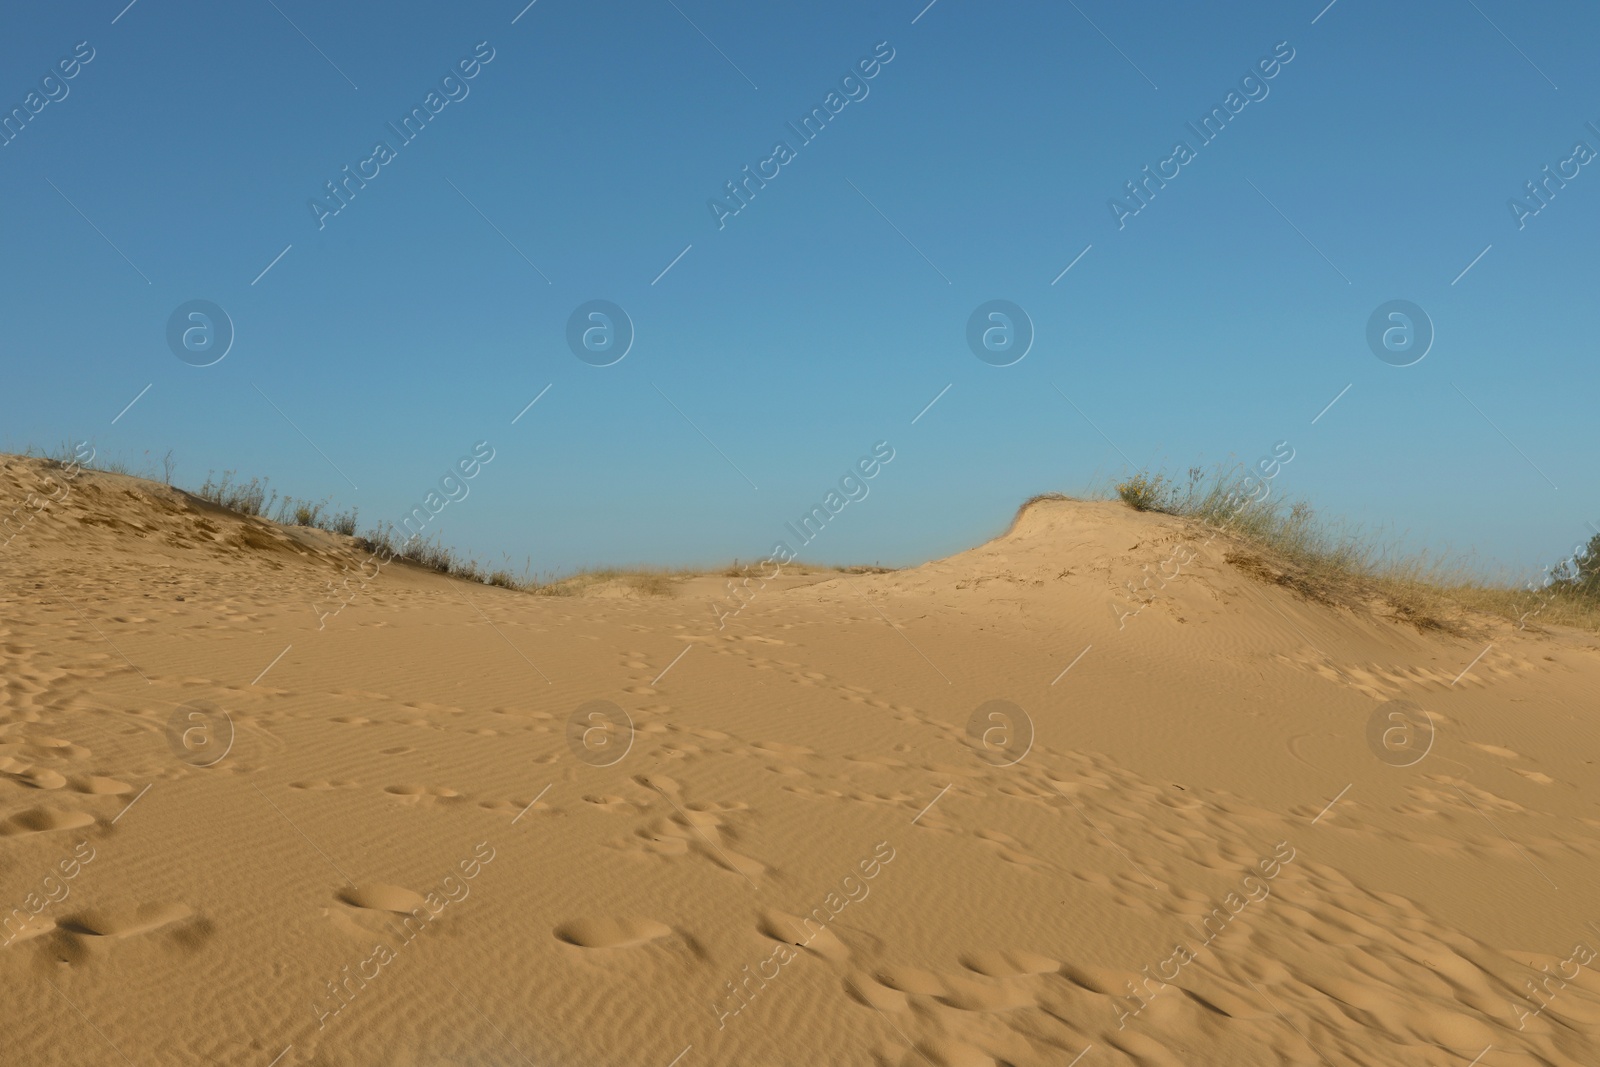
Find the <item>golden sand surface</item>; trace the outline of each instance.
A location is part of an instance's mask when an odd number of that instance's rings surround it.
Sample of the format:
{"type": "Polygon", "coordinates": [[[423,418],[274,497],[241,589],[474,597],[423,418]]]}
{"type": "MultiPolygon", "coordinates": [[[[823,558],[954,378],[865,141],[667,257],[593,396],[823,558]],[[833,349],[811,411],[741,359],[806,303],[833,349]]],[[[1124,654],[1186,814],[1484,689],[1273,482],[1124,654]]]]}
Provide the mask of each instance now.
{"type": "MultiPolygon", "coordinates": [[[[1593,635],[1471,618],[1421,630],[1374,607],[1325,605],[1262,577],[1239,547],[1177,519],[1106,502],[1040,501],[992,541],[947,559],[884,574],[784,574],[717,628],[724,576],[686,577],[665,597],[603,583],[578,596],[538,596],[463,582],[397,563],[352,583],[365,555],[350,538],[243,518],[149,481],[88,471],[64,498],[30,513],[0,550],[0,979],[5,991],[0,1063],[8,1065],[372,1065],[1025,1067],[1600,1064],[1599,642],[1593,635]]],[[[4,499],[45,491],[48,464],[9,456],[0,467],[4,499]]]]}

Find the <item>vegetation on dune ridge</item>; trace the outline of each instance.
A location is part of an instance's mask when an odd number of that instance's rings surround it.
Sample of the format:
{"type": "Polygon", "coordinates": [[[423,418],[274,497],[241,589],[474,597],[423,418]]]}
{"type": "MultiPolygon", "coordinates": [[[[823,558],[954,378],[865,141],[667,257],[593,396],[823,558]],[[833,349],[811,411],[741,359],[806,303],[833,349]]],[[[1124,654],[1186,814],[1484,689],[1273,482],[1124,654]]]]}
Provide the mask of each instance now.
{"type": "MultiPolygon", "coordinates": [[[[1259,556],[1233,554],[1228,561],[1256,576],[1329,604],[1352,604],[1376,594],[1393,605],[1396,617],[1424,628],[1449,628],[1438,620],[1466,609],[1508,619],[1524,628],[1546,622],[1600,631],[1600,533],[1534,580],[1519,584],[1486,580],[1476,573],[1467,557],[1402,551],[1370,530],[1320,516],[1307,502],[1263,491],[1265,481],[1244,465],[1190,468],[1184,481],[1160,471],[1141,470],[1110,488],[1128,507],[1197,522],[1249,545],[1259,556]]],[[[491,569],[432,538],[408,536],[387,522],[358,534],[357,510],[333,511],[328,502],[278,495],[265,478],[237,479],[235,471],[212,472],[192,495],[227,510],[280,525],[310,527],[352,539],[360,550],[395,558],[450,576],[541,596],[573,596],[612,581],[644,596],[671,596],[680,580],[717,571],[652,566],[584,568],[567,575],[537,574],[528,560],[514,572],[509,564],[491,569]]],[[[155,459],[146,451],[146,465],[137,471],[127,462],[100,458],[84,464],[90,469],[173,485],[173,453],[155,459]]],[[[77,461],[69,441],[53,451],[29,449],[23,454],[60,467],[77,461]]],[[[856,574],[884,573],[894,569],[875,565],[820,567],[797,564],[796,574],[827,570],[856,574]]],[[[1031,496],[1018,510],[1018,516],[1037,503],[1074,499],[1056,491],[1031,496]]],[[[745,577],[750,569],[736,561],[719,573],[727,577],[745,577]]]]}
{"type": "Polygon", "coordinates": [[[387,521],[358,533],[358,510],[333,511],[327,498],[320,501],[278,494],[265,478],[238,479],[236,471],[210,472],[199,488],[187,491],[174,483],[172,475],[176,465],[170,451],[160,460],[161,470],[157,471],[147,451],[145,463],[138,466],[120,459],[98,456],[85,463],[79,461],[70,441],[52,449],[28,448],[23,454],[59,468],[75,462],[87,469],[162,483],[238,515],[289,526],[314,528],[352,539],[359,550],[390,559],[398,559],[452,577],[542,596],[571,596],[613,580],[640,594],[654,596],[672,596],[677,579],[701,573],[690,569],[657,567],[585,568],[566,575],[536,574],[528,560],[514,572],[508,558],[503,566],[491,568],[442,543],[437,535],[426,538],[408,534],[387,521]]]}
{"type": "Polygon", "coordinates": [[[1250,468],[1240,465],[1188,469],[1186,483],[1159,472],[1141,471],[1114,486],[1115,495],[1131,508],[1197,521],[1252,545],[1265,559],[1237,555],[1228,559],[1252,574],[1326,603],[1350,604],[1375,593],[1393,604],[1397,617],[1423,628],[1448,628],[1439,620],[1462,608],[1512,620],[1524,628],[1542,621],[1600,631],[1600,534],[1559,563],[1546,568],[1540,579],[1519,585],[1486,580],[1477,574],[1469,557],[1402,551],[1376,532],[1319,515],[1306,501],[1273,494],[1250,468]]]}

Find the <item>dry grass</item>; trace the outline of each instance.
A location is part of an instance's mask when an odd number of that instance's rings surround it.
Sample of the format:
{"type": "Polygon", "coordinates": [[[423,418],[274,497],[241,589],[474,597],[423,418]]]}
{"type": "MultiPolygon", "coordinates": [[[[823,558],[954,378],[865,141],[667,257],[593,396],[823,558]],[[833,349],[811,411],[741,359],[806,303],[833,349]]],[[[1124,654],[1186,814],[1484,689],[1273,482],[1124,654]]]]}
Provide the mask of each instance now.
{"type": "Polygon", "coordinates": [[[30,445],[21,455],[43,459],[56,470],[73,464],[85,469],[161,482],[169,486],[173,486],[173,475],[176,465],[173,450],[168,450],[163,456],[157,457],[148,449],[143,452],[143,460],[138,465],[121,458],[113,458],[99,454],[87,439],[75,446],[69,439],[54,447],[43,450],[30,445]],[[82,457],[82,449],[87,449],[88,459],[82,457]]]}
{"type": "Polygon", "coordinates": [[[1037,503],[1049,501],[1066,501],[1074,498],[1059,492],[1045,492],[1033,496],[1024,501],[1019,507],[1017,511],[1018,516],[1037,503]]]}
{"type": "Polygon", "coordinates": [[[540,596],[579,596],[613,581],[643,596],[673,596],[681,579],[703,573],[690,569],[639,566],[626,568],[588,568],[563,576],[536,577],[528,565],[518,575],[505,566],[492,569],[442,543],[438,538],[409,537],[387,522],[356,536],[357,514],[354,508],[343,512],[329,512],[327,501],[316,502],[285,496],[280,498],[264,479],[236,480],[235,472],[227,471],[218,476],[213,473],[194,495],[239,514],[276,521],[280,524],[312,527],[354,538],[357,548],[385,557],[399,559],[449,576],[540,596]]]}
{"type": "MultiPolygon", "coordinates": [[[[1197,522],[1210,533],[1231,536],[1239,546],[1225,553],[1225,560],[1262,581],[1285,586],[1305,598],[1330,605],[1386,609],[1392,618],[1424,630],[1462,632],[1468,614],[1491,615],[1531,628],[1545,622],[1600,632],[1600,577],[1576,564],[1568,566],[1565,579],[1519,586],[1483,579],[1470,557],[1401,551],[1383,533],[1321,516],[1307,502],[1280,495],[1241,465],[1204,471],[1190,467],[1186,487],[1165,475],[1142,472],[1115,487],[1120,498],[1138,510],[1159,511],[1197,522]]],[[[1600,559],[1600,537],[1595,538],[1589,559],[1600,559]]]]}
{"type": "MultiPolygon", "coordinates": [[[[391,523],[385,523],[354,539],[363,550],[389,558],[395,558],[452,577],[488,584],[492,575],[486,574],[479,562],[442,543],[437,537],[424,538],[414,535],[405,538],[391,523]]],[[[494,572],[503,576],[506,588],[521,588],[504,570],[494,572]]],[[[344,524],[346,516],[341,514],[332,521],[344,524]]],[[[354,512],[349,514],[349,523],[353,524],[354,512]]]]}
{"type": "Polygon", "coordinates": [[[219,478],[214,472],[209,473],[206,480],[199,489],[195,490],[195,495],[222,508],[252,517],[262,517],[266,515],[278,498],[276,492],[269,490],[266,480],[253,478],[246,482],[235,482],[235,471],[224,471],[219,478]]]}
{"type": "Polygon", "coordinates": [[[359,549],[388,558],[396,558],[450,576],[517,589],[527,586],[502,569],[487,575],[477,560],[468,558],[434,538],[405,537],[389,522],[372,528],[358,536],[358,511],[354,508],[337,512],[330,509],[328,500],[316,501],[279,494],[270,488],[267,479],[251,477],[248,481],[236,480],[236,471],[224,471],[219,475],[212,471],[194,495],[229,511],[286,525],[315,528],[353,539],[359,549]]]}

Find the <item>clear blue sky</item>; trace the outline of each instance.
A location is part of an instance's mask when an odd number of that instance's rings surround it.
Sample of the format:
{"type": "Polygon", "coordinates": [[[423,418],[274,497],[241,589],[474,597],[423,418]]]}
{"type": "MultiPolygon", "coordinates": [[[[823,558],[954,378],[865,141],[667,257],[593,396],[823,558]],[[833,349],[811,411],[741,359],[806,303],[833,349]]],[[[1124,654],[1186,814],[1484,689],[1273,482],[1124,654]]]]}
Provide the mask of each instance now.
{"type": "Polygon", "coordinates": [[[0,155],[6,273],[0,292],[5,447],[89,437],[108,456],[176,455],[180,485],[228,468],[360,510],[364,521],[398,517],[481,439],[497,456],[436,522],[445,539],[492,562],[504,554],[547,571],[610,562],[694,563],[758,557],[876,441],[888,439],[897,456],[807,550],[811,559],[908,563],[959,550],[999,531],[1023,497],[1082,487],[1134,465],[1253,460],[1286,438],[1297,452],[1277,484],[1329,511],[1521,569],[1564,555],[1600,518],[1594,419],[1600,166],[1584,166],[1521,228],[1506,202],[1600,127],[1599,11],[1589,4],[1300,2],[1209,5],[1142,3],[729,3],[718,0],[425,4],[95,2],[9,9],[0,38],[0,109],[24,109],[0,155]],[[978,360],[965,342],[968,315],[991,298],[1021,305],[1037,331],[1026,359],[1002,368],[978,360]],[[626,308],[638,335],[625,360],[597,368],[568,350],[567,318],[591,298],[626,308]],[[1421,363],[1390,367],[1367,348],[1368,316],[1393,298],[1425,308],[1437,337],[1421,363]],[[221,363],[195,368],[168,349],[167,318],[194,298],[225,308],[237,338],[221,363]],[[1182,139],[1195,155],[1122,229],[1107,202],[1182,139]],[[881,41],[893,55],[809,144],[786,125],[819,106],[881,41]],[[307,203],[383,140],[395,154],[337,215],[319,220],[307,203]],[[707,202],[748,164],[778,172],[722,229],[707,202]],[[456,95],[408,145],[389,129],[432,91],[456,95]],[[1188,128],[1233,92],[1255,94],[1209,145],[1188,128]],[[1294,56],[1263,83],[1239,84],[1282,41],[1294,56]],[[66,81],[39,82],[86,40],[94,56],[66,81]],[[483,41],[494,54],[468,81],[440,84],[483,41]],[[786,164],[764,164],[780,139],[795,151],[786,164]]]}

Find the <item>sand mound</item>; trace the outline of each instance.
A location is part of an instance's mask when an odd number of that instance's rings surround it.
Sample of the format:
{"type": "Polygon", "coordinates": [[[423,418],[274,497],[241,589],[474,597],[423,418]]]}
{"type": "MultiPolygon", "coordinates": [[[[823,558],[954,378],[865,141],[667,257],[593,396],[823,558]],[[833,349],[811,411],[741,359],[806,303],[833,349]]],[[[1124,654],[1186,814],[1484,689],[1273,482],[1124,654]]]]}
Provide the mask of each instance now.
{"type": "MultiPolygon", "coordinates": [[[[331,616],[312,607],[359,554],[350,539],[232,516],[166,487],[92,472],[18,528],[0,551],[0,975],[8,994],[7,1063],[128,1062],[340,1067],[385,1063],[1014,1065],[1547,1064],[1600,1063],[1600,934],[1589,888],[1600,866],[1595,777],[1600,650],[1588,635],[1520,633],[1483,619],[1455,634],[1418,628],[1371,605],[1324,603],[1183,522],[1106,503],[1040,501],[995,540],[949,558],[890,574],[806,574],[744,589],[745,607],[718,627],[726,577],[687,579],[672,597],[533,597],[389,566],[331,616]]],[[[0,460],[0,494],[47,491],[47,463],[0,460]]]]}

